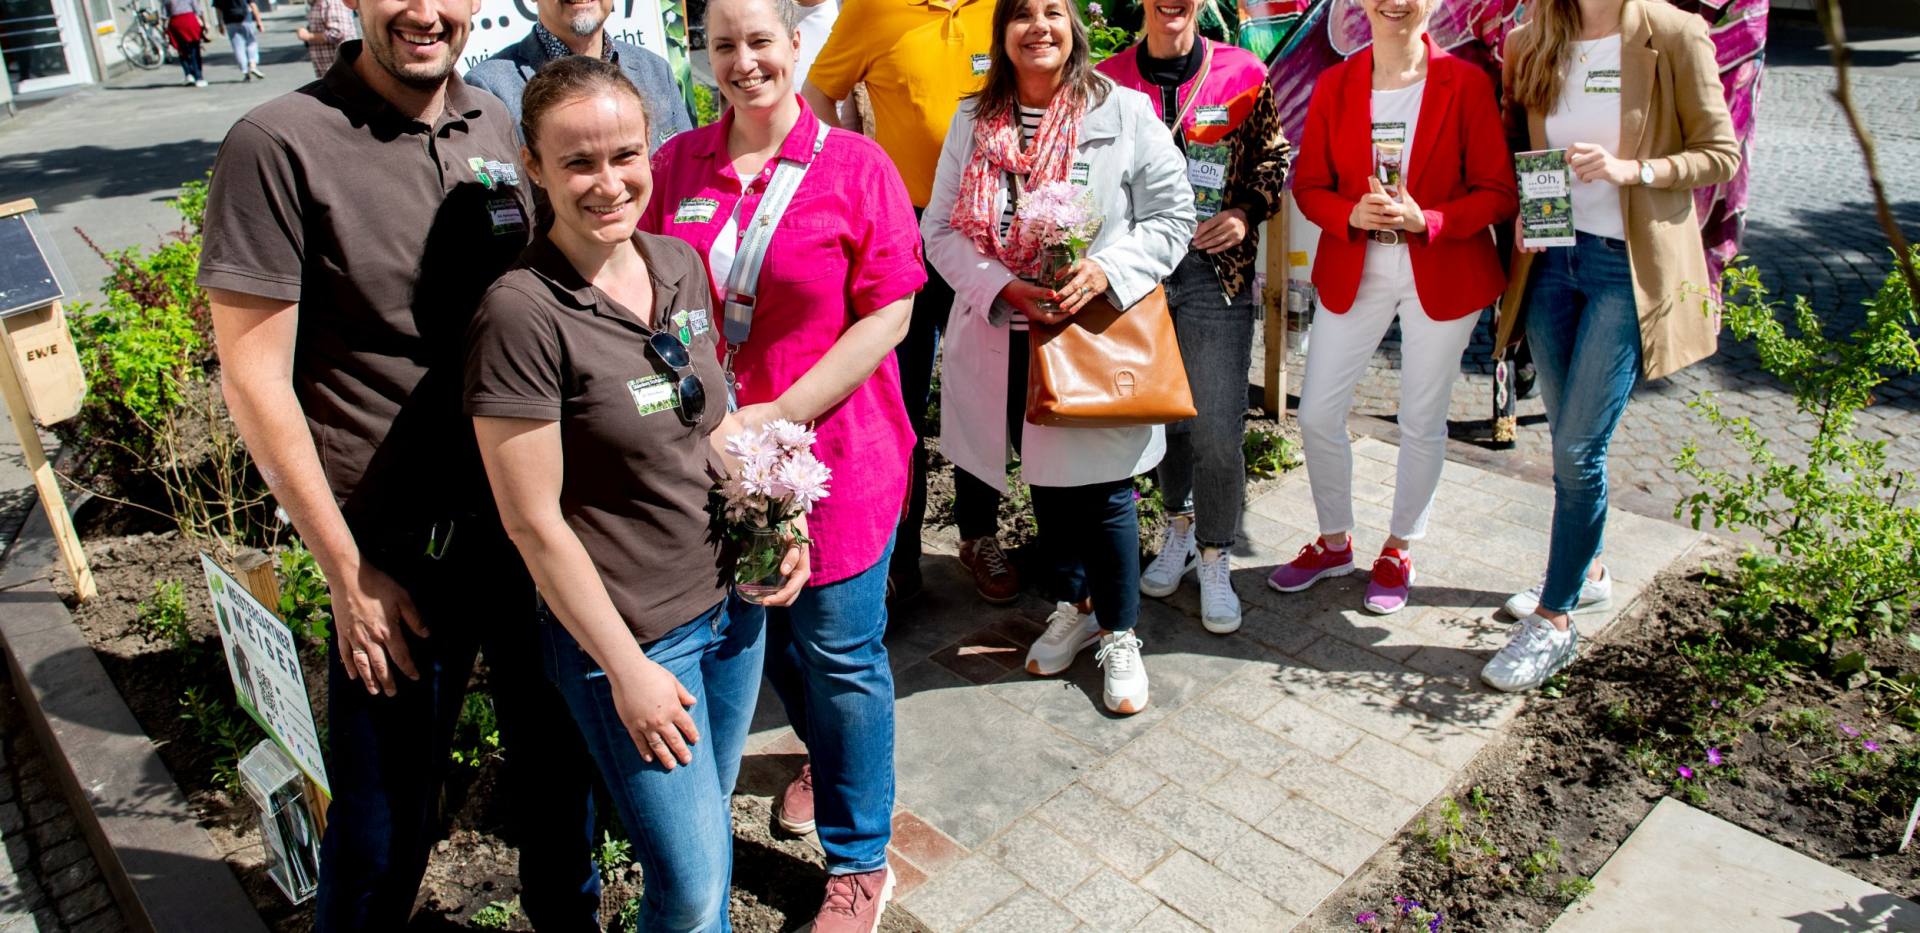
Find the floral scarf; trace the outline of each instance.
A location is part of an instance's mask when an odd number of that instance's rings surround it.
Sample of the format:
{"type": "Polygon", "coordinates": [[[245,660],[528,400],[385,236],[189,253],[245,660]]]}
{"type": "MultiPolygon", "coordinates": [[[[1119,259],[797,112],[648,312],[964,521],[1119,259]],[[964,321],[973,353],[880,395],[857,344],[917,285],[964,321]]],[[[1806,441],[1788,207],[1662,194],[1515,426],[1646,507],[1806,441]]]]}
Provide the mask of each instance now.
{"type": "Polygon", "coordinates": [[[1031,279],[1039,273],[1046,252],[1036,229],[1032,232],[1017,214],[1004,241],[999,232],[1000,215],[995,203],[1003,172],[1021,177],[1025,189],[1033,189],[1047,183],[1066,181],[1078,146],[1080,126],[1086,107],[1079,94],[1064,90],[1053,97],[1032,140],[1022,149],[1017,106],[989,120],[975,123],[972,155],[963,173],[950,225],[973,241],[984,254],[995,257],[1017,275],[1031,279]]]}

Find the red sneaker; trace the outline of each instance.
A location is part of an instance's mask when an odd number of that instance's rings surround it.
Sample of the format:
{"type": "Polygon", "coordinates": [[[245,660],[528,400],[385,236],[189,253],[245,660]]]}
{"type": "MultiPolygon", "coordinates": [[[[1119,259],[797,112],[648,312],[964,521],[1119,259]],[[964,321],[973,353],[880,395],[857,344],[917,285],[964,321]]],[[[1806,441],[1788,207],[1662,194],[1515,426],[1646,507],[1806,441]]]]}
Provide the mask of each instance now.
{"type": "Polygon", "coordinates": [[[814,933],[872,933],[878,929],[881,917],[893,893],[895,879],[889,867],[869,872],[830,876],[823,902],[810,929],[814,933]]]}
{"type": "Polygon", "coordinates": [[[1302,591],[1325,578],[1347,574],[1354,570],[1352,542],[1350,538],[1345,548],[1338,550],[1328,548],[1317,538],[1303,548],[1294,560],[1275,569],[1268,579],[1269,586],[1277,591],[1290,593],[1302,591]]]}
{"type": "Polygon", "coordinates": [[[1413,562],[1408,552],[1388,547],[1384,549],[1373,565],[1371,577],[1363,603],[1365,608],[1377,614],[1388,614],[1399,611],[1407,605],[1415,574],[1413,562]]]}
{"type": "Polygon", "coordinates": [[[799,773],[784,790],[778,802],[776,813],[777,822],[785,830],[796,835],[805,835],[815,831],[813,785],[809,763],[804,763],[799,773]]]}

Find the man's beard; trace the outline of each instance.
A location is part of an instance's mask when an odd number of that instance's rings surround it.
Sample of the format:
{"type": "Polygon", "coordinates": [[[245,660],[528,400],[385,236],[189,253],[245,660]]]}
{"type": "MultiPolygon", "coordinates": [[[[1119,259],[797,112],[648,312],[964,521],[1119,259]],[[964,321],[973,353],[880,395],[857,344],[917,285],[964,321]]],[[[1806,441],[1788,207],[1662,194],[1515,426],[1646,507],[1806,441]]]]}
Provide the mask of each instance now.
{"type": "Polygon", "coordinates": [[[600,30],[604,22],[604,18],[597,12],[583,12],[568,21],[567,25],[575,38],[586,39],[591,37],[600,30]]]}
{"type": "Polygon", "coordinates": [[[385,36],[382,42],[370,44],[376,62],[400,83],[419,90],[432,90],[444,83],[453,70],[453,64],[458,55],[450,55],[440,63],[418,65],[413,67],[423,70],[409,71],[400,64],[391,43],[399,41],[390,36],[385,36]]]}

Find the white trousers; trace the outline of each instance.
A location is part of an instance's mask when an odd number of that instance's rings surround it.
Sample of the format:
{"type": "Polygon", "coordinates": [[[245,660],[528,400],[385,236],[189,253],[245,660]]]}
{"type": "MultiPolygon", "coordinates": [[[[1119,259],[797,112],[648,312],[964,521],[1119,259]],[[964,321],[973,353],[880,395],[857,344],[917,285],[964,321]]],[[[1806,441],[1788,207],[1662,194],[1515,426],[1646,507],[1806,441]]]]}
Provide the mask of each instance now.
{"type": "Polygon", "coordinates": [[[1298,417],[1320,533],[1329,537],[1351,532],[1355,525],[1352,502],[1352,450],[1346,423],[1357,384],[1395,318],[1401,327],[1401,391],[1398,414],[1400,443],[1390,535],[1410,540],[1423,537],[1443,465],[1451,391],[1480,315],[1442,322],[1428,318],[1417,296],[1408,247],[1369,243],[1361,280],[1353,306],[1343,314],[1319,307],[1311,325],[1298,417]]]}

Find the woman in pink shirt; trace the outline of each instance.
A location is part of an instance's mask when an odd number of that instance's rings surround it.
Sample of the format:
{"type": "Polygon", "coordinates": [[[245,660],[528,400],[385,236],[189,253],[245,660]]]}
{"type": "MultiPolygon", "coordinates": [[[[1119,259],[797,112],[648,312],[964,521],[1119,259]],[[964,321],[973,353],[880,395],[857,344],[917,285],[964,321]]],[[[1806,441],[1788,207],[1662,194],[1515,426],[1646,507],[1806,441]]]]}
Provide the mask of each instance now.
{"type": "MultiPolygon", "coordinates": [[[[730,109],[717,124],[684,133],[665,144],[654,158],[655,189],[640,229],[680,237],[706,258],[718,308],[728,307],[727,336],[737,338],[742,316],[751,315],[746,337],[729,345],[742,422],[750,426],[781,418],[815,425],[817,456],[834,471],[831,492],[809,517],[813,571],[808,587],[790,608],[769,611],[767,671],[810,758],[780,800],[779,821],[796,834],[817,828],[831,876],[814,930],[872,930],[892,888],[886,860],[893,800],[893,685],[885,647],[885,587],[892,536],[905,496],[913,437],[892,351],[908,330],[913,297],[926,281],[918,228],[904,184],[879,146],[858,134],[825,127],[796,94],[791,77],[799,42],[792,4],[773,0],[714,0],[706,14],[711,66],[730,109]],[[756,280],[736,282],[736,257],[755,253],[741,233],[770,218],[761,208],[784,165],[789,177],[805,169],[786,209],[778,216],[756,280]]],[[[722,327],[722,322],[692,321],[690,327],[722,327]]]]}

